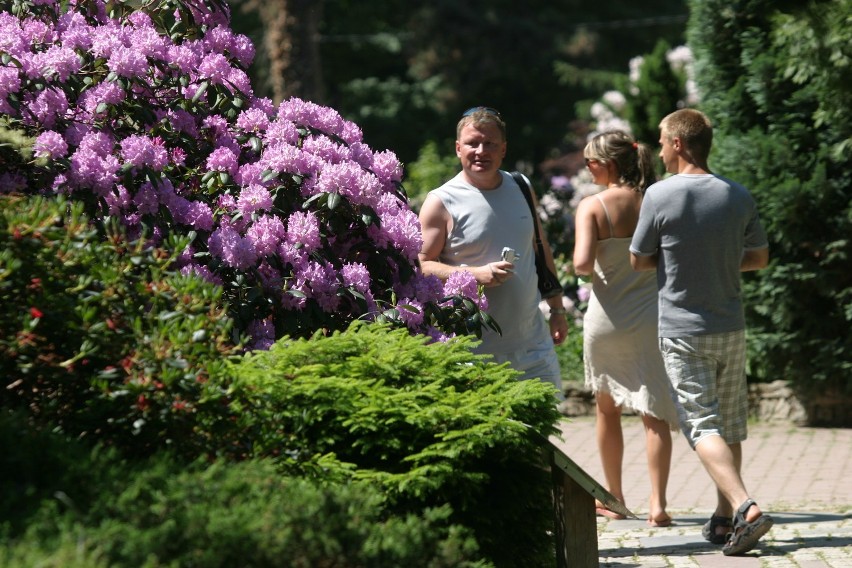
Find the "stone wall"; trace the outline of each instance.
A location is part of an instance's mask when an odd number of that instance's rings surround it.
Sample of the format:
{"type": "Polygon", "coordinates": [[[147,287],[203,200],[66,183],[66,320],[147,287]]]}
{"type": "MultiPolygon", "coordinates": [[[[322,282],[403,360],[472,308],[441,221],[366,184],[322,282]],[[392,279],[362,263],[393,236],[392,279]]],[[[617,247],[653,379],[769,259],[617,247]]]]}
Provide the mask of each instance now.
{"type": "MultiPolygon", "coordinates": [[[[776,381],[771,383],[749,384],[749,413],[751,418],[765,422],[788,422],[794,425],[803,426],[852,427],[852,397],[835,394],[814,396],[802,401],[784,381],[776,381]]],[[[595,407],[593,393],[581,386],[568,385],[565,390],[566,400],[559,405],[560,413],[566,416],[593,416],[595,407]]]]}

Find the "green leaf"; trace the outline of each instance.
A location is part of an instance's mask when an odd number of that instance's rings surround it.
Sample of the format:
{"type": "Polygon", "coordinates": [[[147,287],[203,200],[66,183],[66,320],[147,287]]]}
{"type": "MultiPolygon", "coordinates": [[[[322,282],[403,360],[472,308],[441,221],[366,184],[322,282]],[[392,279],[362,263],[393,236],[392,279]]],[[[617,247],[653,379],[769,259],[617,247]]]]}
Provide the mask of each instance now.
{"type": "Polygon", "coordinates": [[[197,90],[191,100],[193,102],[197,102],[206,92],[209,86],[209,81],[205,80],[199,86],[197,90]]]}
{"type": "Polygon", "coordinates": [[[328,193],[327,206],[329,210],[333,210],[337,208],[337,207],[341,202],[341,198],[340,194],[336,193],[328,193]]]}

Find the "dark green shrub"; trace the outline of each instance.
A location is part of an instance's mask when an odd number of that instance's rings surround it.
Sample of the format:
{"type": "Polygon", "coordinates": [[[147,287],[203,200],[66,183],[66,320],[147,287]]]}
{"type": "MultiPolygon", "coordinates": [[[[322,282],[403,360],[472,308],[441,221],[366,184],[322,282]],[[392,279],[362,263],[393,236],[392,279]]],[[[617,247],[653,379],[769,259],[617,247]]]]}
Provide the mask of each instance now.
{"type": "Polygon", "coordinates": [[[473,566],[467,560],[477,553],[476,544],[465,529],[448,526],[449,508],[426,510],[420,515],[411,514],[388,518],[384,516],[381,495],[374,487],[364,483],[321,486],[312,481],[281,477],[272,462],[248,462],[234,464],[217,463],[198,471],[180,472],[167,464],[150,469],[137,476],[109,507],[109,515],[92,534],[92,539],[103,547],[115,566],[139,567],[150,556],[181,566],[227,567],[232,566],[282,566],[310,568],[326,566],[473,566]]]}
{"type": "MultiPolygon", "coordinates": [[[[558,418],[552,387],[538,381],[516,381],[516,372],[471,353],[469,337],[446,344],[428,344],[425,337],[410,336],[405,330],[388,331],[387,327],[355,323],[347,332],[305,340],[281,340],[267,352],[255,352],[233,366],[235,389],[251,393],[252,412],[241,415],[243,429],[251,432],[259,455],[277,455],[280,463],[291,469],[307,458],[312,468],[317,455],[332,455],[351,468],[350,477],[380,484],[390,509],[402,512],[451,505],[454,522],[473,529],[486,557],[499,566],[543,566],[553,561],[553,543],[547,535],[552,519],[549,473],[541,467],[541,447],[536,434],[550,435],[558,418]]],[[[326,475],[345,476],[347,471],[339,469],[326,475]]]]}
{"type": "Polygon", "coordinates": [[[0,525],[5,526],[4,547],[0,548],[0,566],[80,566],[283,567],[362,566],[485,567],[469,530],[450,524],[451,510],[446,506],[394,516],[386,514],[381,493],[369,483],[325,484],[282,476],[271,461],[247,461],[236,464],[195,462],[188,465],[165,454],[153,459],[129,461],[102,447],[91,450],[79,442],[53,434],[32,430],[17,416],[0,415],[0,438],[4,443],[16,438],[24,443],[7,445],[1,460],[4,483],[0,505],[0,525]]]}
{"type": "Polygon", "coordinates": [[[215,380],[227,357],[235,352],[230,323],[221,304],[221,289],[196,277],[174,272],[174,251],[184,250],[187,239],[167,238],[159,247],[142,240],[128,242],[120,230],[109,223],[99,231],[82,213],[82,204],[58,199],[4,197],[0,201],[0,372],[3,378],[0,406],[27,408],[32,418],[73,435],[147,452],[165,445],[199,453],[227,444],[225,440],[211,438],[224,432],[230,422],[226,394],[215,380]]]}
{"type": "Polygon", "coordinates": [[[852,255],[852,171],[849,166],[852,149],[852,86],[849,69],[852,29],[848,25],[848,2],[836,0],[808,3],[750,0],[733,6],[724,0],[692,1],[689,40],[696,57],[696,80],[702,93],[702,107],[714,122],[716,140],[710,162],[714,171],[743,183],[754,193],[770,242],[770,267],[745,277],[751,377],[759,381],[788,380],[799,391],[808,394],[852,392],[852,272],[849,268],[852,255]]]}

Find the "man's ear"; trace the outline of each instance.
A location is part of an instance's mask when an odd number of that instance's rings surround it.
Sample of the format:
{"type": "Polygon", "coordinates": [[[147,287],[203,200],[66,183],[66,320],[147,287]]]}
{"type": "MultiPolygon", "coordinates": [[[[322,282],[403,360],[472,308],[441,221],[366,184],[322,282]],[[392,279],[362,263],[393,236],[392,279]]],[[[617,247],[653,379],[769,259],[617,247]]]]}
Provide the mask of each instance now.
{"type": "Polygon", "coordinates": [[[681,151],[682,147],[682,145],[681,141],[679,137],[675,137],[671,139],[671,144],[674,150],[679,151],[681,151]]]}

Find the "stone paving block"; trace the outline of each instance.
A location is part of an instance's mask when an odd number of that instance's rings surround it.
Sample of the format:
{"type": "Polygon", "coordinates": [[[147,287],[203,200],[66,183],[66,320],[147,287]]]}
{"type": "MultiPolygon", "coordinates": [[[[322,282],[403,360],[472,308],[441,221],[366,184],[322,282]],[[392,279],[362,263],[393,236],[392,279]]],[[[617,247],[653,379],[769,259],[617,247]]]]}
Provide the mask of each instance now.
{"type": "MultiPolygon", "coordinates": [[[[805,428],[783,423],[750,424],[750,437],[744,444],[744,476],[747,487],[764,510],[773,516],[775,525],[754,550],[742,557],[725,557],[720,546],[707,543],[701,535],[701,528],[715,508],[715,489],[697,457],[681,437],[676,434],[668,494],[669,512],[676,522],[669,528],[650,527],[645,521],[649,488],[644,452],[644,433],[639,417],[624,417],[623,421],[625,452],[623,472],[625,495],[628,507],[639,516],[639,520],[612,520],[598,517],[599,566],[618,568],[714,568],[852,568],[852,484],[845,472],[852,471],[852,429],[805,428]]],[[[569,457],[599,482],[604,481],[594,436],[594,418],[571,418],[563,427],[564,448],[569,457]]]]}

